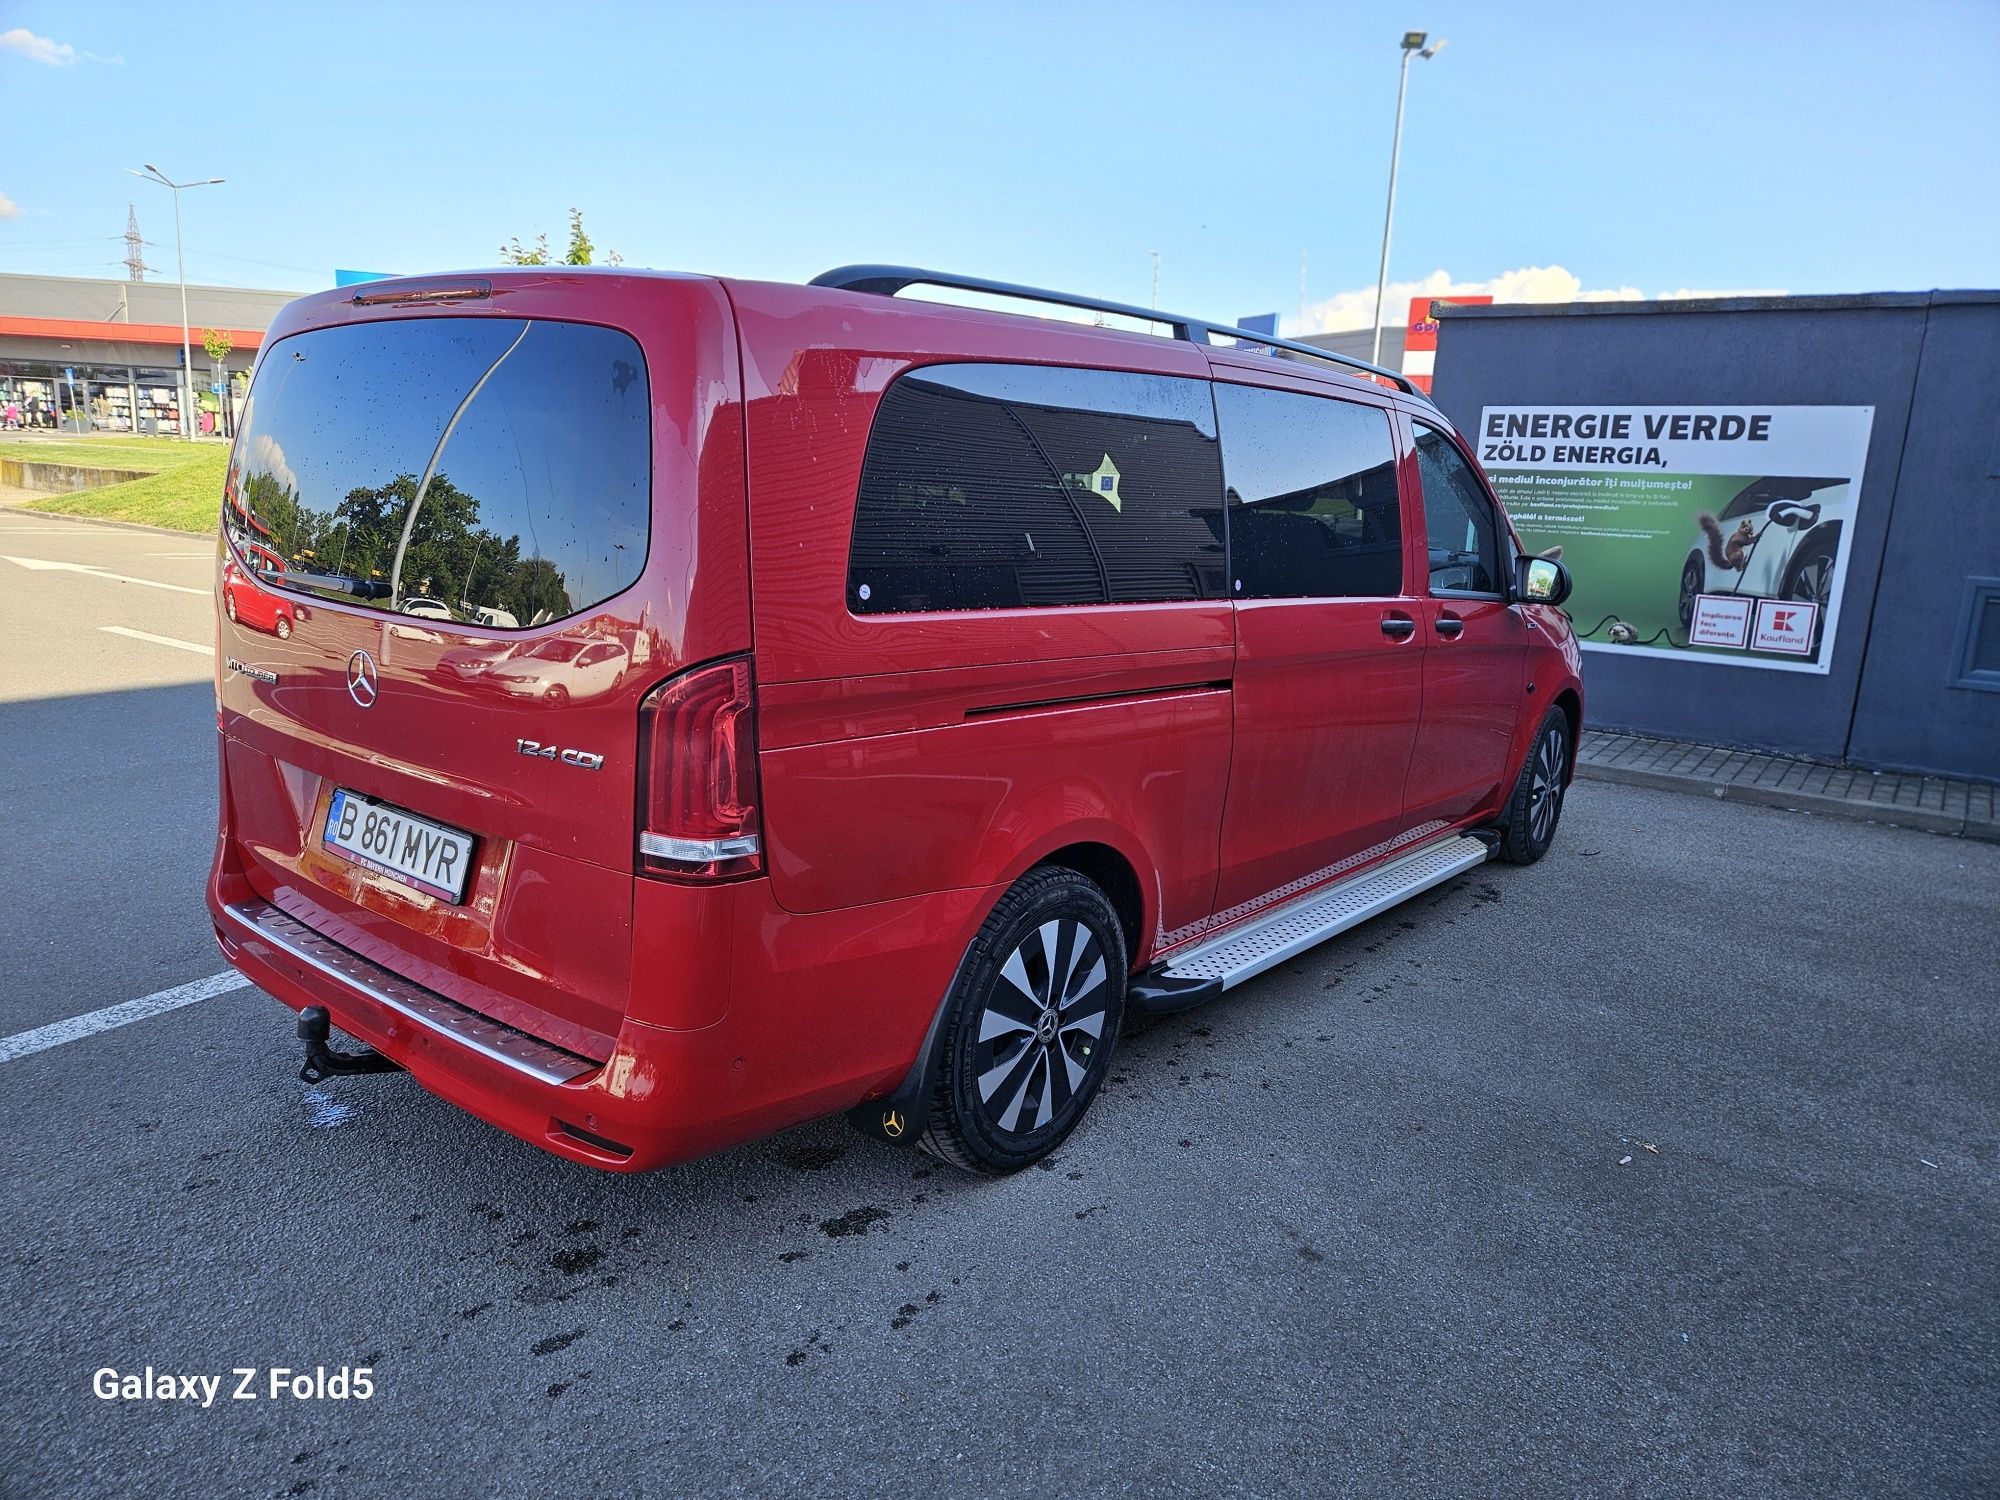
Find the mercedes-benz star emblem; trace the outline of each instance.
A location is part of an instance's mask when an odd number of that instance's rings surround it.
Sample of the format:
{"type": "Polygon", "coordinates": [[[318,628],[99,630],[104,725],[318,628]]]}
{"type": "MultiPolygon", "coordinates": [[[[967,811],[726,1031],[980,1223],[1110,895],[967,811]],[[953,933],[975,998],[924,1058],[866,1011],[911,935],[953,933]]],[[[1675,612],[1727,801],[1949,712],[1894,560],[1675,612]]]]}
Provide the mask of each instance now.
{"type": "Polygon", "coordinates": [[[363,709],[372,708],[379,695],[379,676],[375,661],[366,650],[357,650],[348,659],[346,671],[347,690],[355,703],[363,709]]]}

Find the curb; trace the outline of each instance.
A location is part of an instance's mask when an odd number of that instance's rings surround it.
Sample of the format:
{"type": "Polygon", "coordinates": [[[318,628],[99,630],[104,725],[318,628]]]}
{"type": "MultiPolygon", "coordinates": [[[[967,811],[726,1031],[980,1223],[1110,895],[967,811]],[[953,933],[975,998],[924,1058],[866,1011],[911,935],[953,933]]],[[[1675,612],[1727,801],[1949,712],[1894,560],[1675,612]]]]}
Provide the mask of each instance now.
{"type": "Polygon", "coordinates": [[[102,517],[76,515],[37,509],[33,502],[0,503],[0,512],[31,516],[41,520],[60,522],[72,522],[85,525],[109,527],[170,537],[210,539],[214,534],[209,531],[191,531],[102,517]]]}
{"type": "Polygon", "coordinates": [[[1705,795],[1715,799],[1903,828],[2000,844],[2000,821],[1968,818],[1927,810],[1864,802],[1795,791],[1714,781],[1701,777],[1594,764],[1579,759],[1575,772],[1577,778],[1694,795],[1705,795]]]}

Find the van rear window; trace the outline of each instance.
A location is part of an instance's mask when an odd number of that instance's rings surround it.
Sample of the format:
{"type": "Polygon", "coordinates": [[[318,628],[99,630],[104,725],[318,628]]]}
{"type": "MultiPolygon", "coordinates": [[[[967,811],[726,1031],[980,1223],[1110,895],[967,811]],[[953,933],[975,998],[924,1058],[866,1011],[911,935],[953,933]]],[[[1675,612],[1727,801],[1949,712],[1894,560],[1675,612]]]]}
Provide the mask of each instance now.
{"type": "Polygon", "coordinates": [[[630,335],[602,327],[540,320],[429,317],[315,329],[278,341],[262,353],[226,482],[223,522],[241,564],[277,586],[394,613],[500,628],[541,624],[592,608],[635,582],[644,566],[650,528],[650,401],[643,355],[630,335]]]}
{"type": "Polygon", "coordinates": [[[899,378],[885,394],[869,436],[850,554],[847,603],[856,614],[1170,601],[1223,597],[1224,562],[1221,474],[1212,397],[1204,381],[1064,367],[974,364],[925,367],[899,378]]]}

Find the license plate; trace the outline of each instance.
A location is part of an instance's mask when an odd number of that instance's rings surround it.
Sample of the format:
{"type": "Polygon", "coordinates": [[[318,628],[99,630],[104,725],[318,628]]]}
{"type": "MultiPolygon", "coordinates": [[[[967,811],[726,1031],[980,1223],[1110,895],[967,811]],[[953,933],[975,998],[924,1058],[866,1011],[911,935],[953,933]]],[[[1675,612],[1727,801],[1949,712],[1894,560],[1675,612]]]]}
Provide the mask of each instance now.
{"type": "Polygon", "coordinates": [[[334,790],[323,832],[323,845],[341,856],[457,905],[462,901],[474,841],[471,835],[415,815],[397,807],[345,789],[334,790]]]}

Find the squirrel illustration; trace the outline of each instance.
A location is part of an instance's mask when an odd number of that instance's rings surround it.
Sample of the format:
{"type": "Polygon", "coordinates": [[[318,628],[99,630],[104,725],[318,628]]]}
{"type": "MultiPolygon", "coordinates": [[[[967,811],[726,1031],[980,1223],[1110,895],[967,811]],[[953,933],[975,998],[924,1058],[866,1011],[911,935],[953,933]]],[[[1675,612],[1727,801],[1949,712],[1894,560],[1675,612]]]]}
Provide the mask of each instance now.
{"type": "Polygon", "coordinates": [[[1706,536],[1708,560],[1717,567],[1739,571],[1746,569],[1750,547],[1756,539],[1756,531],[1750,520],[1744,519],[1735,531],[1726,540],[1718,519],[1712,514],[1704,512],[1697,516],[1698,524],[1706,536]]]}

